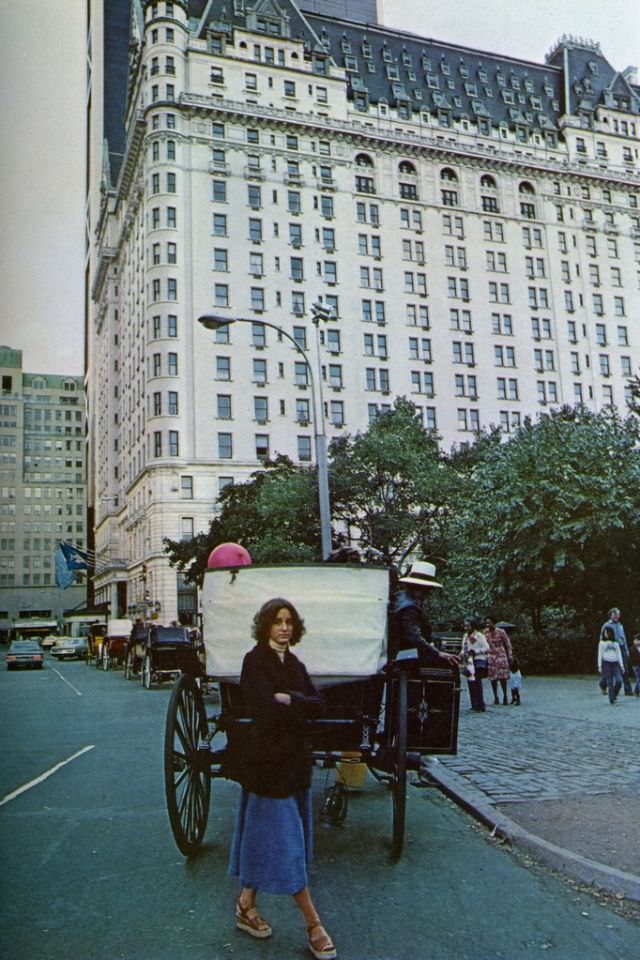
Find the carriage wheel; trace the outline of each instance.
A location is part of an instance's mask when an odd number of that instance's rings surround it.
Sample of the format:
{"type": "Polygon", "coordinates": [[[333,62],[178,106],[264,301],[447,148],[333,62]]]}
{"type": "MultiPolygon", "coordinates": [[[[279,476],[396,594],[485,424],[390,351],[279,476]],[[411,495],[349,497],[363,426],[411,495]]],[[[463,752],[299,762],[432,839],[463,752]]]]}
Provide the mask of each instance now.
{"type": "Polygon", "coordinates": [[[123,673],[125,680],[129,680],[132,676],[133,672],[132,657],[132,652],[128,651],[124,662],[123,673]]]}
{"type": "Polygon", "coordinates": [[[101,657],[101,666],[104,671],[108,671],[110,663],[109,653],[109,649],[108,645],[105,641],[102,646],[101,657]]]}
{"type": "Polygon", "coordinates": [[[183,674],[175,684],[168,708],[165,731],[164,758],[165,785],[168,813],[176,845],[185,856],[195,853],[201,844],[204,837],[208,818],[211,786],[210,778],[209,750],[199,750],[200,740],[207,734],[207,719],[202,695],[193,677],[183,674]]]}
{"type": "Polygon", "coordinates": [[[407,677],[406,672],[402,671],[394,678],[392,687],[393,693],[392,728],[391,746],[392,754],[392,778],[391,785],[393,792],[393,821],[392,844],[392,858],[396,860],[400,858],[403,850],[405,826],[406,790],[407,779],[406,775],[407,731],[407,677]]]}
{"type": "Polygon", "coordinates": [[[144,658],[141,673],[141,680],[144,687],[148,690],[151,688],[153,676],[151,657],[148,653],[144,658]]]}

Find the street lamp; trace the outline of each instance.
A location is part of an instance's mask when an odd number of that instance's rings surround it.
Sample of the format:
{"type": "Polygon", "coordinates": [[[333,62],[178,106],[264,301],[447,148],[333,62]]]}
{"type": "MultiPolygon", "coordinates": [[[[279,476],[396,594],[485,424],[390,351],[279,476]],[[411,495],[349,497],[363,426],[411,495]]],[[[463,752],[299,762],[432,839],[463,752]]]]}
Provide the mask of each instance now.
{"type": "Polygon", "coordinates": [[[319,326],[320,320],[328,320],[331,315],[331,310],[322,303],[314,303],[312,307],[312,320],[316,329],[316,344],[318,368],[317,386],[319,403],[316,399],[316,382],[311,364],[305,351],[295,339],[283,328],[268,321],[239,317],[229,317],[218,315],[206,314],[199,317],[198,322],[208,330],[216,330],[234,323],[259,323],[276,331],[280,335],[288,339],[302,357],[308,371],[311,384],[312,406],[316,460],[318,475],[318,487],[320,518],[322,559],[327,560],[331,552],[331,530],[328,473],[322,390],[322,379],[320,365],[320,349],[319,326]]]}

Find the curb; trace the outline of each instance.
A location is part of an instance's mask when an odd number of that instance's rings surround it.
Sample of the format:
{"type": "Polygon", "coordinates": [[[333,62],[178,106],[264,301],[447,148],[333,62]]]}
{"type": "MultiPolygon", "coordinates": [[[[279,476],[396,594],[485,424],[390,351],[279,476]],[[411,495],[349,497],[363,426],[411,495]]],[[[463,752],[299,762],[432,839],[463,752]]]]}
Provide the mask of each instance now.
{"type": "Polygon", "coordinates": [[[479,790],[469,785],[463,777],[447,769],[434,757],[421,767],[420,775],[435,783],[446,795],[490,829],[493,834],[534,854],[553,868],[581,882],[589,884],[615,895],[623,894],[626,899],[640,901],[640,877],[594,861],[552,843],[526,830],[494,807],[479,790]]]}

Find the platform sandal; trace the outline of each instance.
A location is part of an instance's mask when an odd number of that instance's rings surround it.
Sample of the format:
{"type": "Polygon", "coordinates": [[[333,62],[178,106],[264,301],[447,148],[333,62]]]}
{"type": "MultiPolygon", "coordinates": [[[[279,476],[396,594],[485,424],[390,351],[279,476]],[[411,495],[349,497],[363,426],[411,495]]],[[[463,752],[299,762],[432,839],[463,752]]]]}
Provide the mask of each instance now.
{"type": "Polygon", "coordinates": [[[338,955],[335,947],[323,925],[318,921],[307,926],[308,936],[308,948],[310,952],[316,960],[332,960],[338,955]]]}
{"type": "Polygon", "coordinates": [[[272,935],[272,928],[260,915],[255,906],[244,908],[238,899],[235,906],[235,916],[237,928],[246,932],[252,937],[260,939],[266,938],[272,935]]]}

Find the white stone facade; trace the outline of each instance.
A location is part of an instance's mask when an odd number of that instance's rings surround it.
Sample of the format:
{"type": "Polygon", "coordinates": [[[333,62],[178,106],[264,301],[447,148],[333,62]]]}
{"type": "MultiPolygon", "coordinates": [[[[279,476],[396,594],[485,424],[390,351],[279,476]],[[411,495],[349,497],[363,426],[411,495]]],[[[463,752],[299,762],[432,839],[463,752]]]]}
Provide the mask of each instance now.
{"type": "Polygon", "coordinates": [[[589,130],[579,116],[561,115],[555,130],[523,137],[518,128],[490,127],[485,136],[469,118],[446,120],[425,111],[406,114],[386,103],[358,104],[344,67],[327,60],[321,73],[301,41],[240,29],[197,32],[184,3],[144,3],[127,116],[127,146],[118,181],[104,193],[93,236],[89,387],[97,555],[114,563],[96,582],[96,601],[115,598],[115,580],[128,584],[126,604],[159,602],[166,623],[178,614],[176,576],[163,555],[163,537],[177,539],[207,529],[222,485],[247,478],[265,456],[283,453],[302,463],[314,456],[311,398],[303,361],[290,342],[260,322],[279,325],[316,361],[311,305],[320,299],[335,312],[321,328],[322,392],[328,436],[365,429],[371,417],[404,395],[413,401],[446,446],[471,441],[477,428],[499,425],[508,435],[529,415],[579,401],[596,410],[612,403],[625,409],[628,379],[640,362],[640,117],[615,100],[597,109],[589,130]],[[204,313],[248,320],[214,334],[195,322],[204,313]]]}

